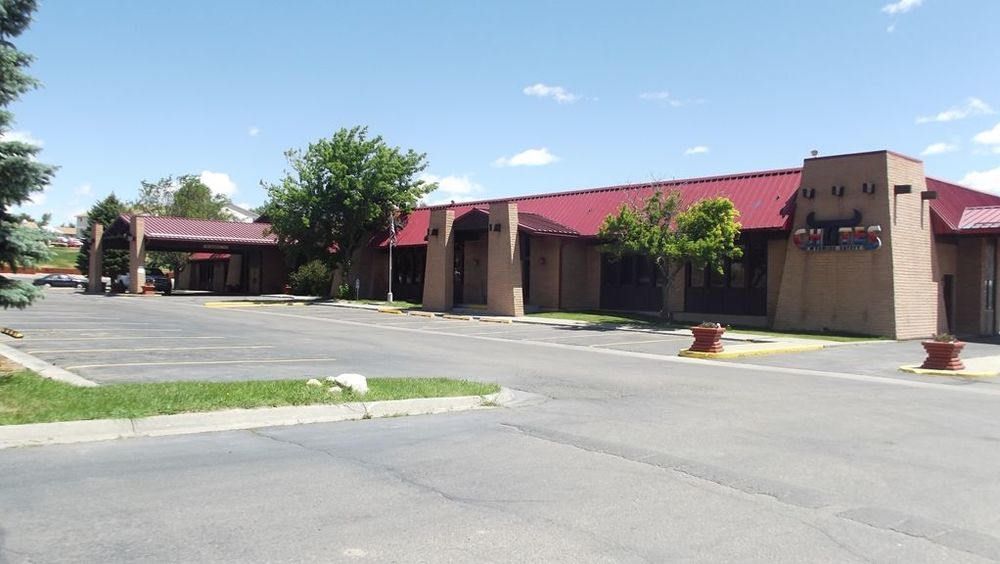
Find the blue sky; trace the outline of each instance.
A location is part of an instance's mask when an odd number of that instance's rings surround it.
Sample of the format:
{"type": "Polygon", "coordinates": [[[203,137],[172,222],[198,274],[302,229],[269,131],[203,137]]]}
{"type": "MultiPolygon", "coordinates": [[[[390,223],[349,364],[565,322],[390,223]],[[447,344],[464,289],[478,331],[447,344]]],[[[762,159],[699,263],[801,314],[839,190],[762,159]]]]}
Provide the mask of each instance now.
{"type": "Polygon", "coordinates": [[[928,174],[1000,192],[1000,3],[995,0],[911,0],[648,2],[376,2],[185,0],[139,2],[43,0],[32,27],[17,44],[37,57],[31,72],[45,83],[14,106],[17,122],[8,136],[41,142],[41,160],[61,167],[51,187],[24,210],[36,215],[49,210],[60,223],[112,191],[126,199],[135,198],[140,180],[188,173],[199,174],[235,202],[256,205],[265,199],[259,183],[283,176],[286,149],[299,148],[342,127],[363,124],[395,145],[428,153],[430,174],[443,186],[429,201],[461,200],[798,166],[812,149],[831,154],[886,148],[924,158],[928,174]]]}

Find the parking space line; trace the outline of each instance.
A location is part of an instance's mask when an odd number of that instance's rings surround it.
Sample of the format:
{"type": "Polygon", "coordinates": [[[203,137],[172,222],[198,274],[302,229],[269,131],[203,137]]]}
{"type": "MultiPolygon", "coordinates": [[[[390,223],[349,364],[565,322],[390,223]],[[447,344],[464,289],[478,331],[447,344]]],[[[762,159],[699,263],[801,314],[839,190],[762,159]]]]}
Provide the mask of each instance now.
{"type": "MultiPolygon", "coordinates": [[[[77,321],[53,319],[55,320],[33,320],[17,321],[17,324],[21,325],[28,324],[72,324],[76,325],[83,324],[95,324],[95,321],[83,320],[77,321]]],[[[152,322],[121,322],[115,321],[114,325],[152,325],[152,322]]],[[[100,325],[102,323],[96,323],[100,325]]]]}
{"type": "Polygon", "coordinates": [[[151,366],[197,365],[240,364],[259,364],[321,362],[331,362],[337,360],[334,358],[308,358],[306,359],[256,359],[234,360],[190,361],[168,361],[125,363],[96,364],[68,366],[64,369],[69,370],[88,368],[151,366]]]}
{"type": "Polygon", "coordinates": [[[103,333],[119,329],[123,331],[167,332],[181,332],[186,330],[178,329],[153,329],[131,328],[121,328],[100,326],[99,328],[72,328],[56,329],[50,328],[28,329],[33,333],[41,332],[48,333],[75,332],[80,332],[103,333]]]}
{"type": "Polygon", "coordinates": [[[534,340],[542,341],[551,340],[567,339],[582,338],[586,338],[601,337],[606,336],[610,333],[606,331],[602,332],[596,331],[592,331],[585,334],[563,335],[551,337],[547,337],[535,339],[534,340]]]}
{"type": "Polygon", "coordinates": [[[679,338],[668,338],[664,339],[657,339],[638,341],[632,341],[586,345],[592,347],[607,347],[632,345],[661,342],[680,341],[686,341],[691,339],[679,338]]]}
{"type": "Polygon", "coordinates": [[[151,339],[166,340],[198,340],[221,339],[226,339],[229,337],[219,336],[198,336],[182,337],[160,336],[130,336],[126,337],[76,337],[54,338],[28,338],[24,341],[31,343],[43,341],[47,342],[52,341],[81,341],[104,340],[147,340],[151,339]]]}
{"type": "Polygon", "coordinates": [[[502,329],[498,328],[491,331],[474,332],[466,333],[461,333],[464,335],[501,335],[525,333],[527,332],[538,331],[543,334],[551,330],[547,328],[507,329],[502,329]]]}
{"type": "Polygon", "coordinates": [[[273,348],[273,345],[233,345],[229,346],[180,347],[161,347],[139,348],[114,348],[92,349],[61,349],[31,350],[25,351],[31,354],[79,353],[106,352],[141,352],[164,351],[187,351],[210,350],[251,349],[264,349],[273,348]]]}

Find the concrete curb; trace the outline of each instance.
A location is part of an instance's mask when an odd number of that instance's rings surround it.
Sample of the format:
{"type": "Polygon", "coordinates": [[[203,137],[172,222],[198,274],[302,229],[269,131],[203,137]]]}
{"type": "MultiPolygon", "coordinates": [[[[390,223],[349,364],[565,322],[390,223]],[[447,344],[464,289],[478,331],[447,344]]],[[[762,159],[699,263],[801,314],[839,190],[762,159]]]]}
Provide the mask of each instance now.
{"type": "Polygon", "coordinates": [[[698,352],[685,349],[679,352],[678,356],[690,358],[707,359],[723,359],[749,357],[800,352],[809,352],[823,349],[824,345],[819,344],[815,345],[794,345],[752,350],[730,351],[725,351],[714,353],[698,352]]]}
{"type": "Polygon", "coordinates": [[[4,327],[0,329],[0,333],[7,335],[15,339],[19,339],[23,338],[23,333],[19,331],[10,328],[4,327]]]}
{"type": "Polygon", "coordinates": [[[908,373],[924,375],[970,378],[991,378],[1000,376],[1000,372],[994,371],[956,370],[958,371],[925,369],[914,365],[902,366],[898,370],[908,373]]]}
{"type": "Polygon", "coordinates": [[[80,387],[97,387],[97,383],[49,363],[32,355],[6,345],[0,344],[0,355],[1,355],[22,366],[37,373],[43,377],[80,387]]]}
{"type": "Polygon", "coordinates": [[[156,416],[136,419],[110,419],[0,426],[0,450],[7,448],[90,442],[120,439],[166,436],[318,423],[324,423],[409,415],[424,415],[492,408],[498,406],[515,408],[533,405],[545,400],[543,396],[502,388],[500,392],[485,396],[467,396],[440,398],[420,398],[400,400],[349,403],[332,405],[315,405],[249,409],[235,409],[219,411],[156,416]]]}
{"type": "Polygon", "coordinates": [[[204,302],[201,306],[211,308],[237,308],[260,307],[276,307],[303,306],[309,303],[304,301],[257,301],[253,302],[237,301],[217,301],[215,302],[204,302]]]}

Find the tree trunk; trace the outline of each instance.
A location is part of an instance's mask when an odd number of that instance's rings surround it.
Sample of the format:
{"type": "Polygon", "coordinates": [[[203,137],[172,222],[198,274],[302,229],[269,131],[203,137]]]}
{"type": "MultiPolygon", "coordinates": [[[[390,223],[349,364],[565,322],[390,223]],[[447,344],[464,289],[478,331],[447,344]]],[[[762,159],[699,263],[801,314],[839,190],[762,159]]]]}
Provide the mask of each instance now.
{"type": "Polygon", "coordinates": [[[677,276],[683,267],[683,264],[672,268],[670,264],[662,259],[663,266],[660,266],[659,270],[664,279],[662,298],[662,307],[660,313],[660,318],[665,321],[673,321],[673,313],[670,309],[670,292],[672,287],[675,282],[677,276]]]}

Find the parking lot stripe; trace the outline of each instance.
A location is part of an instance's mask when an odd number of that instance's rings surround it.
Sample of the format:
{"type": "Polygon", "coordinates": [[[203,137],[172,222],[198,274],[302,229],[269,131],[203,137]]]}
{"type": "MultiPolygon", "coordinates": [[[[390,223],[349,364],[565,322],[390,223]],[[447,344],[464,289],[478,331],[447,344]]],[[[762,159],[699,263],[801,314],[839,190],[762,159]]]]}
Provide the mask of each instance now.
{"type": "MultiPolygon", "coordinates": [[[[52,320],[34,320],[18,321],[18,324],[72,324],[76,325],[83,324],[94,324],[94,321],[88,320],[68,320],[54,319],[52,320]]],[[[148,322],[125,322],[115,321],[115,325],[151,325],[154,323],[148,322]]]]}
{"type": "Polygon", "coordinates": [[[681,340],[686,341],[691,339],[681,338],[666,338],[662,339],[652,339],[640,341],[630,341],[609,343],[593,344],[587,346],[592,347],[610,347],[617,346],[634,345],[650,343],[662,342],[677,341],[681,340]]]}
{"type": "Polygon", "coordinates": [[[102,326],[94,328],[50,328],[28,329],[33,333],[37,333],[41,332],[46,333],[77,332],[84,332],[99,333],[117,330],[126,331],[164,332],[181,332],[186,330],[178,329],[154,329],[132,328],[124,328],[108,327],[102,326]]]}
{"type": "Polygon", "coordinates": [[[563,335],[533,339],[531,340],[541,341],[566,339],[585,338],[591,338],[607,336],[609,332],[605,331],[591,331],[577,330],[573,333],[584,331],[582,332],[586,334],[577,334],[563,335]]]}
{"type": "Polygon", "coordinates": [[[161,336],[130,336],[126,337],[74,337],[52,338],[30,338],[25,340],[32,343],[44,341],[46,342],[53,341],[82,341],[105,340],[147,340],[151,339],[164,340],[196,340],[225,339],[229,337],[221,336],[199,336],[183,337],[161,336]]]}
{"type": "Polygon", "coordinates": [[[170,361],[123,363],[95,364],[69,366],[64,369],[68,370],[87,368],[121,367],[144,366],[204,365],[231,364],[297,363],[314,362],[331,362],[337,360],[334,358],[309,358],[305,359],[257,359],[235,360],[190,361],[170,361]]]}
{"type": "Polygon", "coordinates": [[[230,346],[214,346],[192,347],[162,347],[140,348],[114,348],[92,349],[60,349],[32,350],[26,351],[30,354],[78,353],[105,352],[124,352],[179,351],[212,350],[247,349],[261,349],[274,348],[270,345],[234,345],[230,346]]]}

